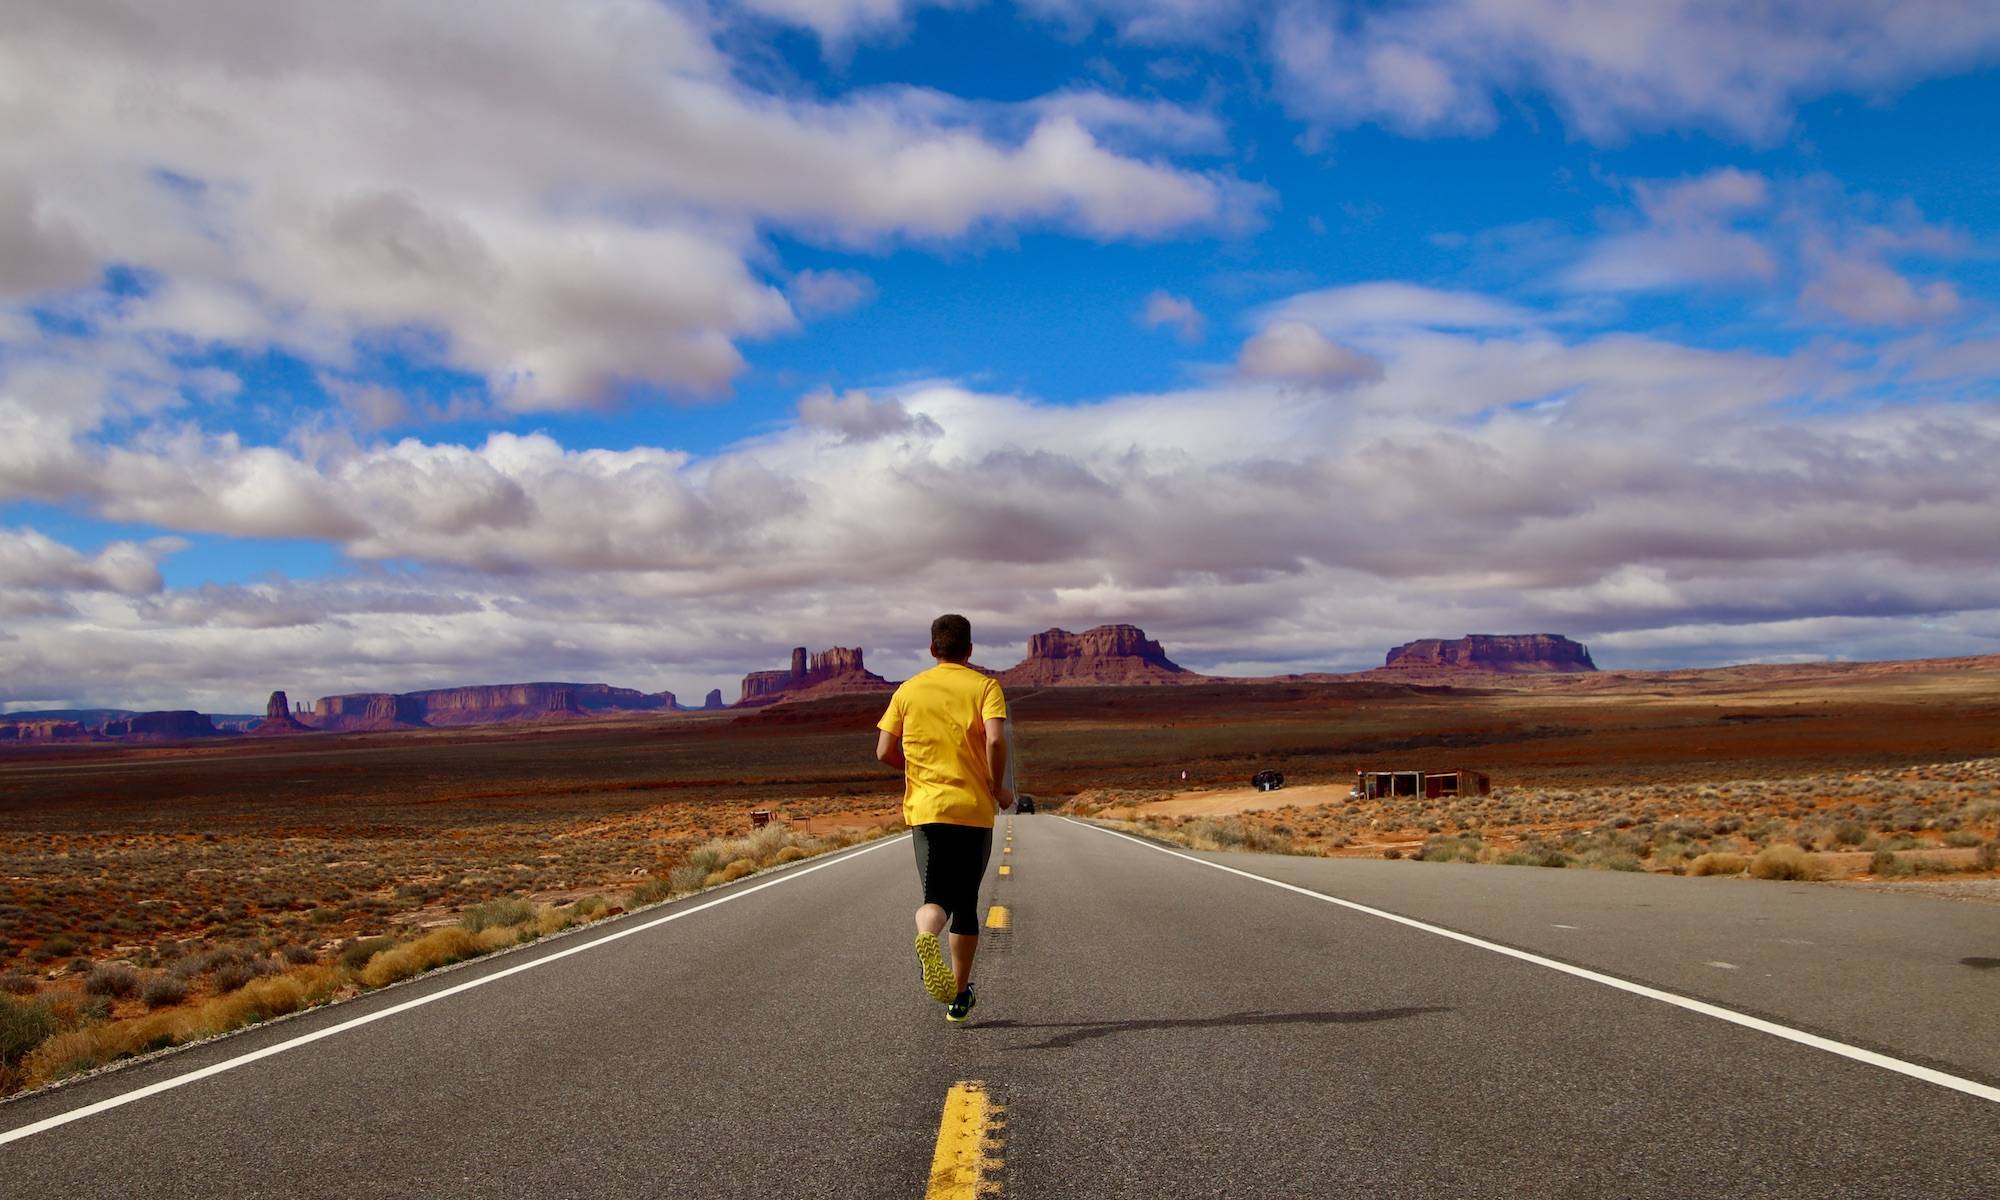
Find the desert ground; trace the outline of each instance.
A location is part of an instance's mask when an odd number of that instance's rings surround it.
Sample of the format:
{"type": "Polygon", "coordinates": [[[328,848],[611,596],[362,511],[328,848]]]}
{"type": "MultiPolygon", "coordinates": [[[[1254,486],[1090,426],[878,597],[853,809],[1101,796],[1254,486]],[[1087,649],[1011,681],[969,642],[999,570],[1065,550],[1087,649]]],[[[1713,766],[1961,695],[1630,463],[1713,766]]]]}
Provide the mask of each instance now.
{"type": "MultiPolygon", "coordinates": [[[[598,721],[384,734],[318,735],[170,746],[48,746],[0,751],[0,1092],[42,1082],[78,1067],[399,977],[384,950],[424,944],[404,965],[413,970],[884,831],[898,821],[900,782],[871,757],[882,695],[857,695],[723,714],[646,714],[598,721]],[[774,812],[776,827],[751,840],[755,809],[774,812]]],[[[1993,890],[2000,799],[2000,662],[1963,661],[1410,683],[1374,678],[1133,688],[1048,687],[1012,695],[1023,787],[1050,807],[1125,823],[1188,845],[1706,874],[1762,874],[1993,890]],[[1453,767],[1490,772],[1490,797],[1365,803],[1347,797],[1357,769],[1453,767]],[[1245,790],[1260,768],[1284,771],[1289,786],[1271,794],[1245,790]]]]}

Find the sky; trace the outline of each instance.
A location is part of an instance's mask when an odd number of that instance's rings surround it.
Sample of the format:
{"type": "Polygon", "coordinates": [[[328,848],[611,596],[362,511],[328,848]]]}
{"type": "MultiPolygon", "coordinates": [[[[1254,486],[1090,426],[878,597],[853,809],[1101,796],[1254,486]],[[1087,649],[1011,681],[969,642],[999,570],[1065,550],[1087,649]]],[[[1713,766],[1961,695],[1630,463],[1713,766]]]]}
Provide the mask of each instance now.
{"type": "Polygon", "coordinates": [[[783,666],[790,646],[856,645],[891,679],[921,670],[932,616],[968,614],[982,664],[1011,666],[1035,630],[1134,622],[1189,668],[1232,675],[1368,668],[1404,640],[1547,631],[1583,640],[1607,669],[2000,653],[2000,9],[1987,0],[1406,0],[1015,0],[572,0],[358,0],[338,5],[105,2],[9,6],[0,83],[0,706],[261,709],[264,698],[561,678],[734,699],[744,671],[783,666]]]}

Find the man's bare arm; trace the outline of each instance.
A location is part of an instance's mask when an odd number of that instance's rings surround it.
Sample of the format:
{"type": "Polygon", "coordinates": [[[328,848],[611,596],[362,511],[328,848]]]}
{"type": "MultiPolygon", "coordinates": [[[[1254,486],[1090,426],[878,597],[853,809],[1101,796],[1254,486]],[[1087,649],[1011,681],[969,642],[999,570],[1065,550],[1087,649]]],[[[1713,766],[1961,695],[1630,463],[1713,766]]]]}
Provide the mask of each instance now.
{"type": "Polygon", "coordinates": [[[1011,808],[1014,802],[1014,781],[1011,748],[1011,733],[1008,721],[1004,718],[986,718],[984,722],[986,735],[987,759],[996,801],[1001,809],[1011,808]]]}
{"type": "Polygon", "coordinates": [[[899,770],[903,770],[906,764],[902,749],[900,736],[885,730],[878,730],[878,740],[876,756],[880,761],[899,770]]]}

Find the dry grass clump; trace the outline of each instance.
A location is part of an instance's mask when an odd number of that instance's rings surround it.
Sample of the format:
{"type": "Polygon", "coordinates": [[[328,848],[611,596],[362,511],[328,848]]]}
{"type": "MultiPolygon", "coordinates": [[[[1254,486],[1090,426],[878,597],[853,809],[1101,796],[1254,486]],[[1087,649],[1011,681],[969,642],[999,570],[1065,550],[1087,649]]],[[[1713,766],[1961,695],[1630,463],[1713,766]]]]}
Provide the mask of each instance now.
{"type": "Polygon", "coordinates": [[[1729,852],[1710,852],[1699,855],[1687,865],[1686,874],[1693,876],[1738,876],[1748,869],[1751,861],[1741,854],[1729,852]]]}
{"type": "Polygon", "coordinates": [[[518,941],[518,933],[511,927],[499,926],[484,929],[476,933],[461,927],[442,928],[374,955],[358,975],[359,981],[367,987],[380,987],[444,965],[470,958],[500,946],[518,941]]]}
{"type": "Polygon", "coordinates": [[[24,1081],[32,1087],[117,1059],[233,1030],[320,1003],[334,994],[339,982],[337,973],[328,967],[309,967],[284,975],[256,979],[232,992],[194,1005],[123,1021],[76,1022],[46,1038],[21,1062],[24,1081]]]}
{"type": "Polygon", "coordinates": [[[84,988],[87,994],[126,998],[137,993],[141,985],[141,978],[138,972],[128,964],[112,963],[93,967],[85,977],[84,988]]]}
{"type": "Polygon", "coordinates": [[[491,928],[520,926],[536,919],[536,907],[529,901],[514,897],[505,897],[472,906],[461,913],[460,924],[465,930],[475,933],[491,928]]]}
{"type": "Polygon", "coordinates": [[[714,839],[690,849],[680,861],[658,867],[627,894],[626,907],[633,908],[735,881],[764,868],[795,862],[903,830],[900,822],[865,828],[845,828],[822,836],[773,824],[747,837],[714,839]]]}
{"type": "Polygon", "coordinates": [[[1764,847],[1752,858],[1748,870],[1753,877],[1761,879],[1790,880],[1811,880],[1819,878],[1822,873],[1816,861],[1797,845],[1780,843],[1764,847]]]}

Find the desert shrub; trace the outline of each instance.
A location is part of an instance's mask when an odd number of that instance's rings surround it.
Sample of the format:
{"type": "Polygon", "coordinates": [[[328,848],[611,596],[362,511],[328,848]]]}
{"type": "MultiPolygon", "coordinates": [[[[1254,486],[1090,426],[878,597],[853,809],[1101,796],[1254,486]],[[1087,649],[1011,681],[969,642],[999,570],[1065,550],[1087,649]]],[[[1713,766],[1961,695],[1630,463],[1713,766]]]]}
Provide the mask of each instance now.
{"type": "Polygon", "coordinates": [[[1716,818],[1710,822],[1708,829],[1711,836],[1720,836],[1733,833],[1742,828],[1743,822],[1739,816],[1733,815],[1725,815],[1716,818]]]}
{"type": "Polygon", "coordinates": [[[218,994],[231,992],[245,985],[258,976],[258,971],[250,961],[239,958],[230,958],[216,967],[212,974],[213,983],[218,994]]]}
{"type": "Polygon", "coordinates": [[[682,887],[676,886],[673,876],[687,868],[683,867],[672,873],[666,878],[648,876],[632,889],[625,899],[625,907],[633,908],[667,899],[678,892],[694,890],[701,883],[697,879],[690,886],[682,887]]]}
{"type": "Polygon", "coordinates": [[[1564,868],[1572,864],[1572,858],[1560,848],[1541,841],[1531,841],[1504,855],[1498,861],[1504,865],[1564,868]]]}
{"type": "Polygon", "coordinates": [[[460,925],[467,930],[476,933],[489,928],[519,926],[536,919],[535,905],[523,899],[508,897],[488,901],[469,907],[461,916],[460,925]]]}
{"type": "Polygon", "coordinates": [[[10,1069],[19,1066],[27,1054],[57,1032],[59,1025],[56,1017],[45,1003],[21,1002],[0,995],[0,1063],[10,1069]]]}
{"type": "Polygon", "coordinates": [[[1390,860],[1398,860],[1403,858],[1403,852],[1400,848],[1391,847],[1383,850],[1383,858],[1390,860]]]}
{"type": "Polygon", "coordinates": [[[91,994],[123,998],[136,994],[141,981],[138,972],[130,966],[122,963],[114,963],[96,967],[85,977],[84,989],[91,994]]]}
{"type": "Polygon", "coordinates": [[[1851,820],[1844,820],[1835,824],[1830,835],[1831,844],[1838,846],[1853,846],[1861,844],[1868,836],[1868,831],[1858,822],[1851,820]]]}
{"type": "Polygon", "coordinates": [[[0,993],[19,995],[30,995],[38,990],[39,984],[33,976],[22,972],[14,971],[0,975],[0,993]]]}
{"type": "Polygon", "coordinates": [[[578,920],[584,920],[601,913],[609,907],[609,902],[601,895],[591,895],[580,898],[571,907],[571,915],[578,920]]]}
{"type": "Polygon", "coordinates": [[[1917,868],[1911,860],[1902,859],[1886,848],[1877,851],[1870,857],[1869,872],[1879,876],[1899,876],[1916,874],[1917,868]]]}
{"type": "Polygon", "coordinates": [[[159,1008],[181,1003],[188,995],[189,987],[184,978],[169,973],[152,975],[140,987],[139,995],[141,1000],[151,1008],[159,1008]]]}
{"type": "Polygon", "coordinates": [[[1977,846],[1983,844],[1984,840],[1981,836],[1974,832],[1961,830],[1955,830],[1946,834],[1943,840],[1945,845],[1960,848],[1977,846]]]}
{"type": "Polygon", "coordinates": [[[1981,845],[1975,858],[1976,869],[1989,871],[2000,867],[2000,841],[1994,841],[1990,840],[1981,845]]]}
{"type": "Polygon", "coordinates": [[[1765,847],[1752,859],[1749,869],[1752,876],[1761,879],[1794,880],[1809,880],[1818,878],[1820,874],[1817,863],[1796,845],[1780,843],[1765,847]]]}
{"type": "Polygon", "coordinates": [[[1636,856],[1626,851],[1609,847],[1590,849],[1578,858],[1577,865],[1590,869],[1636,872],[1643,869],[1641,862],[1636,856]]]}
{"type": "Polygon", "coordinates": [[[41,947],[41,952],[51,959],[73,954],[81,947],[76,939],[66,934],[59,934],[46,940],[41,947]]]}
{"type": "Polygon", "coordinates": [[[691,869],[699,868],[701,878],[705,878],[709,874],[720,870],[728,859],[719,845],[712,842],[696,848],[690,853],[686,866],[691,869]]]}
{"type": "Polygon", "coordinates": [[[673,869],[668,876],[668,886],[672,894],[692,892],[700,889],[713,869],[691,860],[673,869]]]}
{"type": "Polygon", "coordinates": [[[1725,852],[1709,852],[1698,856],[1688,865],[1687,874],[1695,876],[1728,875],[1738,875],[1748,868],[1750,861],[1740,854],[1725,852]]]}
{"type": "Polygon", "coordinates": [[[1477,838],[1451,837],[1431,837],[1426,840],[1415,857],[1420,861],[1431,862],[1478,862],[1480,843],[1477,838]]]}
{"type": "Polygon", "coordinates": [[[371,937],[350,939],[341,946],[337,956],[337,961],[340,967],[352,973],[359,973],[374,956],[396,945],[395,939],[384,936],[371,937]]]}
{"type": "Polygon", "coordinates": [[[771,860],[774,864],[783,864],[801,860],[809,856],[807,851],[798,845],[792,845],[781,848],[771,860]]]}
{"type": "Polygon", "coordinates": [[[319,955],[317,951],[311,947],[300,944],[295,943],[284,946],[281,954],[286,963],[294,966],[311,964],[318,961],[319,955]]]}

